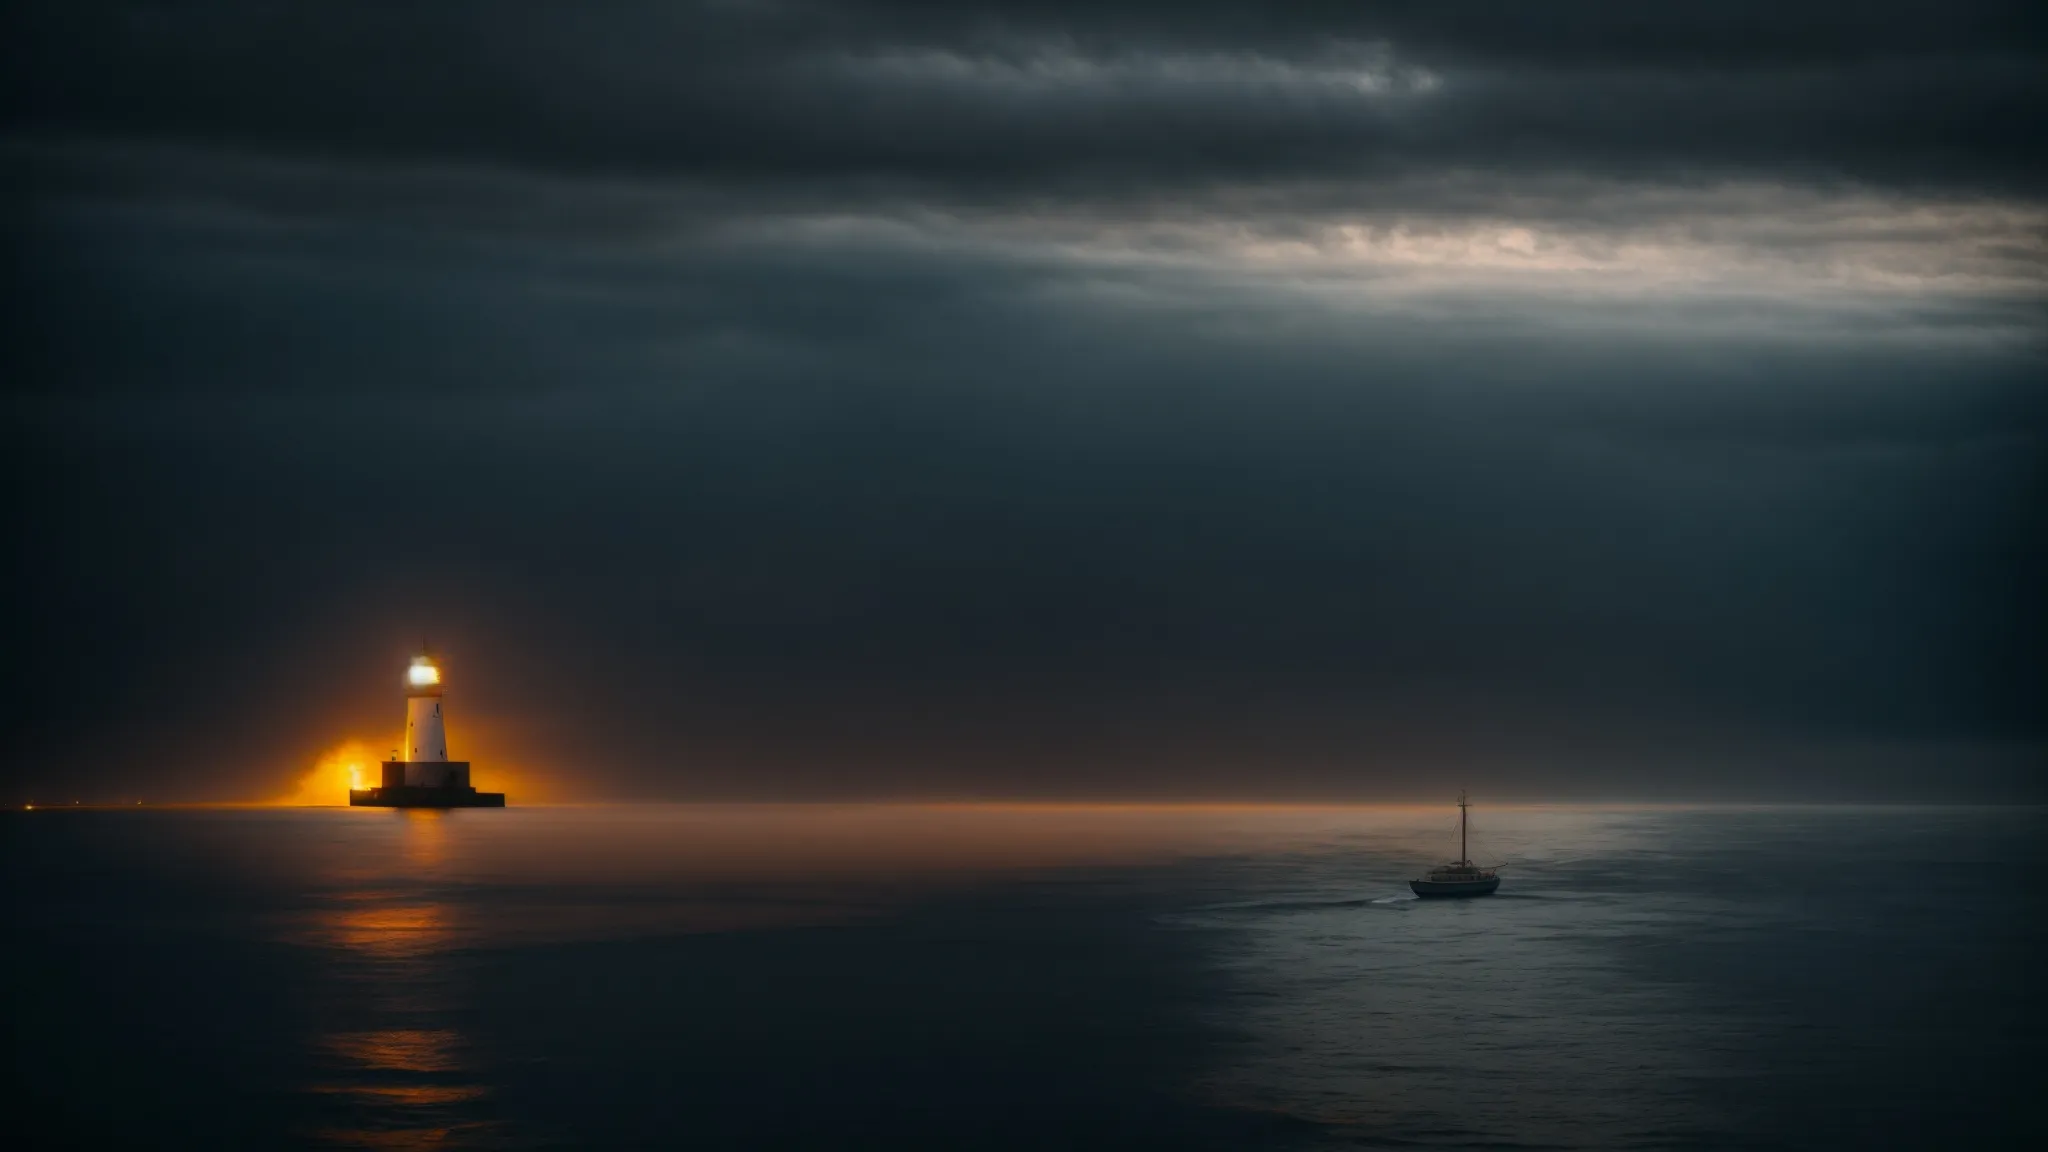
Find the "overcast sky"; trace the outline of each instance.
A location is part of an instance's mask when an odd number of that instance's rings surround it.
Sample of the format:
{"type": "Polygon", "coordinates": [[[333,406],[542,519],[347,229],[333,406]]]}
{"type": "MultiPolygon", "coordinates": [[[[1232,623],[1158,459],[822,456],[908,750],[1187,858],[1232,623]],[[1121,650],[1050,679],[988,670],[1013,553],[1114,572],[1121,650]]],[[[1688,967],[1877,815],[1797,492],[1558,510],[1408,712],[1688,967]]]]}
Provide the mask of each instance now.
{"type": "Polygon", "coordinates": [[[1460,785],[1507,798],[1992,797],[2044,790],[2043,438],[2048,432],[2048,18],[2038,3],[1554,2],[723,2],[140,3],[46,0],[0,16],[0,157],[13,591],[8,786],[22,795],[268,796],[342,739],[386,747],[400,724],[399,673],[424,635],[448,662],[451,754],[515,764],[574,796],[1448,798],[1460,785]]]}

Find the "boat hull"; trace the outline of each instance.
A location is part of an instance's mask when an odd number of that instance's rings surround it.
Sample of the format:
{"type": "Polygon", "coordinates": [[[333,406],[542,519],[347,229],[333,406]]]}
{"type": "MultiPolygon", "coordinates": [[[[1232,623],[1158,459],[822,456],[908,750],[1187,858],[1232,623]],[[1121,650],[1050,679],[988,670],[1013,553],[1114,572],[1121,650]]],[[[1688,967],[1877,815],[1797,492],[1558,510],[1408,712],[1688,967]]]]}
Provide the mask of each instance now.
{"type": "Polygon", "coordinates": [[[1482,896],[1494,894],[1501,880],[1496,876],[1473,880],[1439,880],[1415,879],[1410,881],[1411,890],[1419,898],[1457,898],[1482,896]]]}

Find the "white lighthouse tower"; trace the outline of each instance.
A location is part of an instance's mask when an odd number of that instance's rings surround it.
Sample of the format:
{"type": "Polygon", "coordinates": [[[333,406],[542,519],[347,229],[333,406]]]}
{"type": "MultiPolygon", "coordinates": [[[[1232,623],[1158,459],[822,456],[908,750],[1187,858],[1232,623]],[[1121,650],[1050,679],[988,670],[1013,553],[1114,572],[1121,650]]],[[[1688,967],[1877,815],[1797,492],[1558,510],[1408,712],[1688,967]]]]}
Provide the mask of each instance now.
{"type": "Polygon", "coordinates": [[[467,764],[458,765],[448,760],[443,705],[443,686],[439,667],[425,651],[413,658],[406,675],[407,720],[403,750],[404,784],[415,787],[443,787],[452,784],[467,785],[467,764]]]}
{"type": "Polygon", "coordinates": [[[351,806],[404,807],[504,807],[503,793],[476,793],[470,782],[470,763],[448,759],[443,693],[444,683],[440,665],[424,650],[412,660],[406,674],[407,718],[401,746],[382,766],[380,787],[350,791],[351,806]]]}

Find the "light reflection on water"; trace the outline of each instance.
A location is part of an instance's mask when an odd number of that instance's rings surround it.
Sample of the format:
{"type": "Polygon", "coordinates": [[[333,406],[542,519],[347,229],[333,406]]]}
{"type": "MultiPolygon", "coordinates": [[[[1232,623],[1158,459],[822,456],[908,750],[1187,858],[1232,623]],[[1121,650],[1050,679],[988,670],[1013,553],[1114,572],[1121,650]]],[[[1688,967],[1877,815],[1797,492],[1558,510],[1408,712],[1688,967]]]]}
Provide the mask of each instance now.
{"type": "Polygon", "coordinates": [[[1207,1012],[1243,1032],[1240,1049],[1204,1079],[1214,1098],[1314,1120],[1335,1138],[1448,1147],[1924,1147],[1972,1132],[2006,1137],[2028,1126],[2001,1099],[2020,1076],[2043,1067],[2043,1044],[1960,1017],[1947,992],[1965,985],[2010,1006],[2043,1003],[2023,959],[2042,953],[2043,926],[1979,880],[1987,863],[2042,863],[2042,841],[2026,832],[2034,813],[1980,810],[1734,808],[1587,812],[1525,810],[1490,813],[1489,827],[1510,863],[1500,895],[1476,902],[1357,896],[1397,888],[1413,868],[1375,845],[1357,851],[1261,860],[1232,874],[1233,899],[1178,909],[1167,922],[1232,935],[1218,961],[1238,977],[1207,1012]]]}
{"type": "Polygon", "coordinates": [[[341,952],[338,962],[326,967],[336,984],[328,993],[343,1010],[336,1015],[346,1028],[314,1038],[319,1080],[306,1087],[325,1122],[307,1133],[320,1141],[344,1147],[406,1149],[493,1142],[497,1124],[488,1107],[490,1092],[466,1057],[469,1044],[459,1030],[446,1024],[470,1007],[459,981],[449,981],[444,956],[461,941],[452,905],[431,897],[447,857],[449,830],[444,813],[403,812],[398,825],[400,868],[374,884],[363,884],[360,865],[341,872],[344,883],[324,894],[328,905],[298,924],[300,940],[341,952]]]}
{"type": "MultiPolygon", "coordinates": [[[[1442,812],[1263,808],[1017,807],[850,805],[652,806],[629,808],[573,808],[475,813],[319,812],[302,815],[325,820],[296,844],[316,905],[285,917],[284,938],[343,948],[368,961],[455,949],[699,932],[838,924],[882,915],[906,903],[1022,877],[1075,875],[1084,870],[1142,868],[1202,857],[1260,854],[1282,840],[1312,852],[1340,846],[1357,833],[1358,812],[1379,811],[1392,828],[1418,821],[1434,833],[1442,812]]],[[[1417,843],[1424,860],[1452,853],[1456,837],[1440,843],[1417,843]]]]}
{"type": "Polygon", "coordinates": [[[342,1061],[364,1069],[432,1073],[460,1071],[457,1057],[458,1033],[451,1029],[429,1029],[413,1028],[335,1034],[326,1038],[325,1046],[342,1061]]]}
{"type": "Polygon", "coordinates": [[[1312,856],[1358,838],[1414,833],[1423,859],[1450,854],[1442,812],[1084,807],[736,806],[497,813],[333,813],[340,820],[311,841],[315,906],[282,919],[282,938],[339,953],[327,969],[335,983],[336,1028],[313,1041],[322,1059],[307,1093],[323,1099],[330,1122],[311,1134],[341,1146],[400,1148],[501,1143],[505,1134],[483,1074],[468,1058],[470,1043],[456,1023],[483,1009],[462,977],[470,950],[658,935],[827,926],[887,915],[892,908],[1009,876],[1049,877],[1082,869],[1152,867],[1169,861],[1270,853],[1278,840],[1312,856]]]}
{"type": "Polygon", "coordinates": [[[258,1148],[314,1139],[356,1147],[708,1146],[1241,1147],[1261,1146],[1896,1147],[2009,1123],[2041,1044],[1955,1007],[1952,990],[1966,987],[2021,1016],[2040,1005],[2038,919],[1980,882],[1988,864],[2028,869],[2043,863],[2028,815],[1966,810],[1704,810],[1479,808],[1471,855],[1506,867],[1501,895],[1475,902],[1416,902],[1404,881],[1458,851],[1454,809],[734,806],[409,813],[339,810],[74,816],[32,826],[24,867],[41,899],[16,907],[37,985],[68,1011],[24,1016],[45,1097],[116,1091],[131,1110],[101,1117],[134,1144],[155,1128],[219,1134],[240,1123],[258,1148]]]}

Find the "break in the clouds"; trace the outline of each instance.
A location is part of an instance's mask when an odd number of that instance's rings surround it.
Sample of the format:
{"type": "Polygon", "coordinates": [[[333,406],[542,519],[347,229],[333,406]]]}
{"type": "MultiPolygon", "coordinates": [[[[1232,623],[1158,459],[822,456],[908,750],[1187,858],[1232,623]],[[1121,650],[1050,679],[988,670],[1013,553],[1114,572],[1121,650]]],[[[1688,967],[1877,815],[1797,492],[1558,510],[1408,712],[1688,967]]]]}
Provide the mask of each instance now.
{"type": "Polygon", "coordinates": [[[462,670],[479,737],[602,795],[1393,795],[1441,772],[1516,794],[1923,793],[2013,782],[2042,744],[2039,488],[2048,183],[2041,159],[2048,25],[2031,4],[1601,4],[65,3],[15,5],[0,41],[0,171],[6,172],[7,391],[30,445],[10,462],[35,612],[16,654],[48,690],[15,723],[35,764],[109,763],[109,788],[244,793],[343,736],[378,736],[388,660],[430,629],[462,670]],[[113,747],[72,741],[90,715],[113,747]]]}

